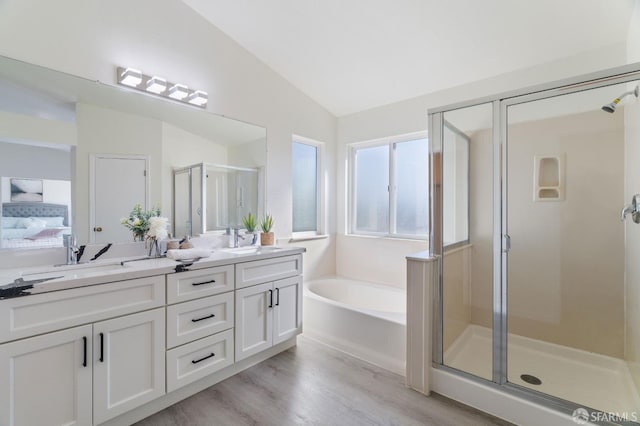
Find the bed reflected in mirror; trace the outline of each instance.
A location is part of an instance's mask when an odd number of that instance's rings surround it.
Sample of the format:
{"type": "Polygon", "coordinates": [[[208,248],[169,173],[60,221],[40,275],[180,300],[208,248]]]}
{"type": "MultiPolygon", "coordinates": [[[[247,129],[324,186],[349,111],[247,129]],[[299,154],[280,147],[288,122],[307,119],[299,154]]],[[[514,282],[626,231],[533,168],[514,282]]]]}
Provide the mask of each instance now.
{"type": "Polygon", "coordinates": [[[0,160],[0,195],[1,207],[0,248],[28,248],[61,247],[63,243],[63,235],[71,233],[71,159],[72,149],[69,145],[50,144],[43,142],[12,142],[0,141],[0,149],[3,154],[0,160]]]}

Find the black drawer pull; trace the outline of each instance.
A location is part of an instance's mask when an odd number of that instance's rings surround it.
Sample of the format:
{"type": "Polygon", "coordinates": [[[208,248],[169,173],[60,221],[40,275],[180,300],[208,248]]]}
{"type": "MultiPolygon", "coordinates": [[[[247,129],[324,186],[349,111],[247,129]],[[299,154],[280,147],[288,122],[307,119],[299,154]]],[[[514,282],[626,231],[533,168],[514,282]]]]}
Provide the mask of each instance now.
{"type": "Polygon", "coordinates": [[[215,317],[215,314],[213,314],[203,317],[190,320],[195,323],[203,320],[208,319],[215,317]]]}
{"type": "Polygon", "coordinates": [[[213,354],[212,352],[211,354],[204,357],[200,359],[196,360],[192,360],[192,364],[196,364],[210,358],[215,356],[214,352],[213,354]]]}
{"type": "Polygon", "coordinates": [[[269,289],[269,303],[268,308],[273,308],[273,290],[269,289]]]}
{"type": "Polygon", "coordinates": [[[83,364],[82,362],[83,367],[87,367],[87,337],[85,336],[83,336],[83,352],[84,350],[83,364]]]}
{"type": "Polygon", "coordinates": [[[206,284],[214,283],[217,281],[213,280],[209,280],[211,281],[200,282],[196,283],[197,282],[192,283],[193,286],[205,285],[206,284]]]}
{"type": "Polygon", "coordinates": [[[100,362],[104,362],[104,335],[103,333],[99,333],[100,337],[100,355],[99,360],[100,362]]]}
{"type": "Polygon", "coordinates": [[[276,301],[275,306],[279,306],[280,299],[279,294],[279,288],[276,288],[276,301]]]}

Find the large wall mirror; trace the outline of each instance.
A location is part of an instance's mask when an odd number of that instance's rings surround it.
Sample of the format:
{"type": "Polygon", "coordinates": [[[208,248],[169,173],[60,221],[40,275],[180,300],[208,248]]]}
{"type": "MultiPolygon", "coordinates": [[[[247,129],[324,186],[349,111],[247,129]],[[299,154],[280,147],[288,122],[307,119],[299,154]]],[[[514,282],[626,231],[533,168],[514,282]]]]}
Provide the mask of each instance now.
{"type": "MultiPolygon", "coordinates": [[[[145,208],[160,207],[163,216],[172,217],[175,199],[177,203],[185,199],[184,194],[173,192],[173,171],[193,164],[203,163],[265,171],[266,165],[266,128],[220,116],[195,107],[66,74],[0,56],[0,193],[2,225],[0,229],[0,248],[7,249],[61,246],[64,233],[75,233],[80,243],[131,242],[134,236],[119,222],[139,203],[145,208]]],[[[264,179],[260,179],[257,189],[259,204],[254,213],[265,210],[264,179]]],[[[223,212],[226,217],[237,217],[237,211],[223,212]]]]}

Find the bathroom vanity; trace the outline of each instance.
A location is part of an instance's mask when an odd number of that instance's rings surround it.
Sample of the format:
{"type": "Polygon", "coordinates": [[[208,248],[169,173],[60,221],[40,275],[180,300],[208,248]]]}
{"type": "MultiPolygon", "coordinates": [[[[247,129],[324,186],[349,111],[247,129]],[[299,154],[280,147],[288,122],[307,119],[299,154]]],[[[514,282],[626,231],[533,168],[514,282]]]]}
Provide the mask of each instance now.
{"type": "Polygon", "coordinates": [[[186,265],[167,259],[151,259],[134,262],[105,262],[66,268],[31,268],[20,270],[0,270],[1,284],[21,277],[25,282],[45,280],[0,299],[0,425],[75,425],[130,424],[175,403],[294,345],[302,326],[302,248],[244,248],[216,252],[208,258],[186,265]]]}

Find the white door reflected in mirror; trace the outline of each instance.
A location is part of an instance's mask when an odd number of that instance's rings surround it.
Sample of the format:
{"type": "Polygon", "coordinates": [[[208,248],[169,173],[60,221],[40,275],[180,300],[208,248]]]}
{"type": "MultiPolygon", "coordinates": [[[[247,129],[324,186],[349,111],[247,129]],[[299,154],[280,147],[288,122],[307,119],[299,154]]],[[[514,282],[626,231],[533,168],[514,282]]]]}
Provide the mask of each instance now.
{"type": "Polygon", "coordinates": [[[90,224],[90,242],[101,244],[122,241],[132,241],[132,236],[130,231],[120,223],[123,217],[127,217],[134,206],[139,203],[144,211],[148,209],[148,185],[147,178],[148,158],[144,156],[138,156],[92,155],[91,160],[92,169],[91,174],[92,181],[90,203],[90,215],[92,220],[90,224]]]}

